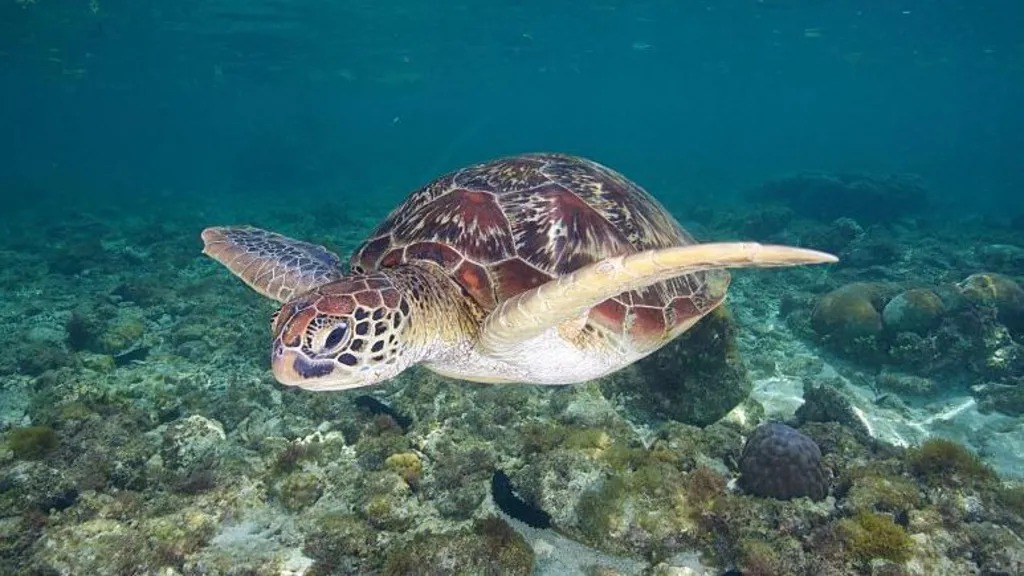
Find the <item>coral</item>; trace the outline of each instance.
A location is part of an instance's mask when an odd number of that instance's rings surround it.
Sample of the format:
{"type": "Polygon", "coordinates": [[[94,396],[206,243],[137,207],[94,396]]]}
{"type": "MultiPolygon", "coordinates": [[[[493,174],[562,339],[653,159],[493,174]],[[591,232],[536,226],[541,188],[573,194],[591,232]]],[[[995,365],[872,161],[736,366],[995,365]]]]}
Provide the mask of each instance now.
{"type": "Polygon", "coordinates": [[[1006,486],[1000,488],[997,493],[998,498],[1001,505],[1006,507],[1013,513],[1024,519],[1024,484],[1018,484],[1014,485],[1006,486]]]}
{"type": "Polygon", "coordinates": [[[323,488],[318,477],[312,473],[299,471],[288,474],[276,485],[275,494],[279,502],[286,508],[293,511],[301,510],[315,503],[322,496],[323,488]]]}
{"type": "Polygon", "coordinates": [[[99,335],[98,342],[99,351],[115,355],[129,351],[137,347],[141,341],[145,332],[145,328],[142,319],[133,314],[122,313],[99,335]]]}
{"type": "Polygon", "coordinates": [[[977,566],[979,574],[1020,574],[1024,563],[1024,539],[1009,528],[986,522],[967,523],[963,528],[966,536],[967,544],[971,558],[977,566]]]}
{"type": "Polygon", "coordinates": [[[408,485],[401,478],[394,474],[378,472],[365,476],[359,491],[359,501],[358,509],[361,516],[372,526],[382,530],[395,531],[401,531],[409,527],[415,519],[415,510],[408,485]]]}
{"type": "Polygon", "coordinates": [[[767,423],[758,427],[747,441],[740,462],[740,485],[748,492],[757,496],[781,499],[808,497],[814,500],[824,499],[829,490],[821,460],[821,453],[814,441],[792,428],[780,423],[767,423]]]}
{"type": "Polygon", "coordinates": [[[774,235],[784,231],[791,222],[794,216],[793,211],[785,207],[775,206],[768,206],[745,215],[740,226],[743,236],[755,240],[764,240],[774,235]]]}
{"type": "Polygon", "coordinates": [[[981,262],[985,265],[987,269],[1009,273],[1024,269],[1024,248],[1008,244],[991,244],[978,247],[975,252],[981,262]]]}
{"type": "Polygon", "coordinates": [[[124,574],[137,572],[140,565],[156,568],[165,566],[181,568],[188,556],[196,552],[212,538],[218,526],[217,518],[199,511],[187,509],[169,515],[138,519],[127,522],[110,518],[96,518],[50,531],[42,539],[43,550],[37,557],[42,571],[70,574],[124,574]]]}
{"type": "Polygon", "coordinates": [[[885,512],[895,514],[905,514],[921,505],[921,496],[919,487],[913,482],[900,476],[879,474],[869,472],[855,478],[845,498],[845,506],[855,513],[885,512]]]}
{"type": "Polygon", "coordinates": [[[26,341],[19,341],[12,346],[8,353],[13,356],[17,371],[32,376],[39,376],[45,373],[62,368],[76,366],[75,356],[62,346],[44,342],[26,341]]]}
{"type": "Polygon", "coordinates": [[[40,567],[57,573],[70,574],[129,574],[141,563],[145,562],[143,542],[136,529],[125,523],[105,518],[96,518],[48,532],[42,539],[41,553],[35,557],[40,567]]]}
{"type": "Polygon", "coordinates": [[[805,563],[803,550],[798,543],[790,540],[784,540],[771,542],[755,539],[749,539],[739,542],[738,560],[737,564],[743,576],[775,576],[785,574],[795,574],[808,571],[801,569],[805,563]]]}
{"type": "Polygon", "coordinates": [[[154,557],[157,565],[180,565],[188,555],[197,551],[208,542],[216,532],[219,522],[215,516],[193,509],[187,509],[180,512],[149,519],[143,525],[143,532],[146,538],[146,543],[154,557]]]}
{"type": "Polygon", "coordinates": [[[52,428],[45,426],[29,426],[31,427],[14,428],[8,431],[6,439],[7,444],[17,458],[31,460],[40,459],[58,447],[59,441],[57,434],[52,428]]]}
{"type": "Polygon", "coordinates": [[[881,175],[850,173],[842,174],[818,172],[801,172],[774,179],[752,193],[753,198],[781,203],[789,207],[797,214],[817,220],[833,220],[840,217],[849,217],[864,223],[877,223],[890,222],[925,210],[929,204],[928,192],[924,183],[918,176],[907,174],[893,174],[881,175]]]}
{"type": "Polygon", "coordinates": [[[889,231],[883,228],[876,226],[870,228],[863,234],[857,237],[839,256],[841,265],[845,268],[877,268],[891,265],[900,259],[902,252],[901,246],[889,231]]]}
{"type": "Polygon", "coordinates": [[[990,483],[996,478],[995,473],[976,455],[960,444],[946,439],[934,438],[926,441],[919,446],[908,450],[906,459],[909,470],[916,476],[931,484],[959,486],[990,483]]]}
{"type": "Polygon", "coordinates": [[[887,303],[882,312],[882,318],[886,329],[895,332],[912,332],[920,334],[924,334],[941,322],[942,318],[945,313],[945,306],[941,298],[933,290],[922,288],[904,291],[898,294],[887,303]]]}
{"type": "Polygon", "coordinates": [[[17,463],[4,471],[0,478],[0,510],[16,513],[36,512],[46,514],[53,510],[63,510],[74,505],[80,495],[79,490],[71,476],[60,469],[51,467],[42,462],[30,461],[17,463]]]}
{"type": "Polygon", "coordinates": [[[372,572],[380,556],[376,532],[355,516],[336,512],[330,512],[319,517],[311,529],[307,531],[303,545],[303,552],[315,561],[310,568],[309,576],[325,576],[333,574],[351,574],[372,572]]]}
{"type": "Polygon", "coordinates": [[[485,498],[494,466],[493,447],[471,438],[454,438],[437,444],[430,453],[430,460],[433,464],[432,472],[425,481],[424,490],[428,498],[435,502],[438,510],[444,516],[459,519],[469,518],[485,498]]]}
{"type": "Polygon", "coordinates": [[[385,469],[393,471],[403,478],[410,488],[415,489],[419,487],[423,468],[420,460],[417,454],[412,452],[404,452],[391,455],[385,460],[384,465],[385,469]]]}
{"type": "Polygon", "coordinates": [[[839,254],[847,250],[851,243],[862,236],[864,232],[863,228],[853,219],[845,217],[841,217],[828,224],[824,224],[813,228],[808,232],[802,235],[803,245],[835,254],[839,254]]]}
{"type": "Polygon", "coordinates": [[[849,553],[857,559],[866,562],[876,558],[886,559],[893,562],[902,563],[909,559],[912,551],[913,542],[905,530],[893,522],[888,515],[863,512],[856,514],[853,518],[841,520],[838,524],[837,529],[849,553]]]}
{"type": "MultiPolygon", "coordinates": [[[[396,424],[393,428],[386,428],[376,433],[365,433],[356,444],[355,448],[360,464],[369,470],[380,470],[386,460],[391,454],[407,452],[410,448],[409,440],[396,424]]],[[[389,416],[383,416],[392,421],[389,416]]]]}
{"type": "Polygon", "coordinates": [[[883,330],[882,317],[880,311],[888,300],[891,290],[884,285],[876,283],[855,282],[836,289],[826,294],[819,299],[811,314],[811,326],[818,337],[838,351],[852,353],[863,351],[875,352],[878,348],[875,339],[881,335],[883,330]]]}
{"type": "Polygon", "coordinates": [[[286,445],[278,454],[274,461],[273,468],[277,471],[285,473],[295,471],[303,461],[310,460],[315,460],[321,451],[321,446],[320,442],[314,441],[308,442],[298,441],[294,441],[286,445]]]}

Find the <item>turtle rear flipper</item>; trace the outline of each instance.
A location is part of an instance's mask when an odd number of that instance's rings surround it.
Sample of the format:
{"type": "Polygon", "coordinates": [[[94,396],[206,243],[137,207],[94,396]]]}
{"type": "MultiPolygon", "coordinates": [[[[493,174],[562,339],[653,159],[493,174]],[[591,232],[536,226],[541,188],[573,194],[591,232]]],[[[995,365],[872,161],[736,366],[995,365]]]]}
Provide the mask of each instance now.
{"type": "Polygon", "coordinates": [[[282,235],[252,227],[210,227],[201,232],[204,243],[203,253],[218,261],[260,294],[281,302],[286,302],[296,295],[341,278],[340,261],[339,257],[324,247],[292,239],[282,235]]]}
{"type": "MultiPolygon", "coordinates": [[[[508,299],[489,314],[484,323],[477,346],[484,353],[498,355],[514,349],[522,342],[538,336],[561,323],[578,318],[594,306],[621,293],[640,289],[678,276],[707,270],[740,267],[777,267],[836,262],[836,257],[826,253],[796,247],[738,243],[709,243],[650,250],[601,260],[508,299]]],[[[722,296],[727,283],[720,286],[707,286],[711,295],[722,296]]]]}

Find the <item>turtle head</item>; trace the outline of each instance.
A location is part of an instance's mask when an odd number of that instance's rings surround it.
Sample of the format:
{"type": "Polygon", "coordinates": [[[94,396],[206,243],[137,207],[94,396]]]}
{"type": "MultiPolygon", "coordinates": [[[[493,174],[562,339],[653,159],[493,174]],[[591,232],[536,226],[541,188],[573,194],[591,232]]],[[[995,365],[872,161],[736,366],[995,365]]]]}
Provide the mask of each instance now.
{"type": "Polygon", "coordinates": [[[377,384],[395,376],[414,362],[402,337],[409,323],[410,304],[385,274],[376,273],[346,277],[320,286],[285,303],[273,317],[272,370],[277,380],[283,384],[316,391],[342,390],[377,384]]]}

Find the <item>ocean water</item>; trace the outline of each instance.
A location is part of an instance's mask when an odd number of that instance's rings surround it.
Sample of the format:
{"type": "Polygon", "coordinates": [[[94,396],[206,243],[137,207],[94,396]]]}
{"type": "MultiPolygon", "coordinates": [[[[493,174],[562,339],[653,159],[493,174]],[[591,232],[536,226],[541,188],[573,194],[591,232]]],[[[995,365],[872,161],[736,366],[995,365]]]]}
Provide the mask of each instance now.
{"type": "Polygon", "coordinates": [[[1024,122],[1024,4],[1007,0],[803,0],[479,2],[0,0],[0,481],[0,574],[1024,574],[1024,122]],[[250,225],[276,231],[348,257],[409,193],[453,169],[530,151],[582,155],[620,172],[652,194],[699,241],[745,240],[810,247],[837,254],[837,265],[734,272],[726,304],[660,352],[607,377],[566,387],[478,384],[442,377],[419,367],[374,387],[322,393],[281,385],[271,372],[269,319],[279,305],[255,293],[201,251],[206,227],[250,225]],[[811,444],[782,436],[777,452],[757,452],[754,432],[763,422],[785,422],[811,444]],[[753,480],[780,477],[789,499],[753,480]]]}

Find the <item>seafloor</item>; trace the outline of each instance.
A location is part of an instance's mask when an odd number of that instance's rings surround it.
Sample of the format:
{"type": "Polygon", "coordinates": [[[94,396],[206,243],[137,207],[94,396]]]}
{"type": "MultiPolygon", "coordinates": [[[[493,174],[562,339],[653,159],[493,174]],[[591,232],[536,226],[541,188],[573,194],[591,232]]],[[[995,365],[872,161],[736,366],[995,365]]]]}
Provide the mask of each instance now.
{"type": "Polygon", "coordinates": [[[451,381],[417,369],[376,389],[320,394],[283,388],[268,374],[268,322],[274,307],[200,254],[199,230],[208,225],[250,223],[323,244],[347,255],[388,208],[305,199],[266,203],[178,196],[105,202],[58,199],[10,210],[0,222],[0,339],[0,574],[837,574],[1024,574],[1024,346],[1024,221],[930,215],[914,185],[869,177],[850,182],[831,175],[805,175],[767,185],[741,208],[671,206],[701,239],[740,238],[818,246],[843,257],[835,267],[735,272],[728,304],[658,356],[599,382],[572,387],[490,386],[451,381]],[[781,500],[757,496],[737,483],[745,439],[764,420],[785,421],[819,445],[828,497],[781,500]],[[499,510],[491,486],[499,471],[508,477],[521,510],[499,510]],[[521,521],[544,510],[553,527],[534,528],[521,521]],[[843,202],[880,188],[888,202],[843,202]],[[837,201],[820,202],[823,178],[837,201]]]}

